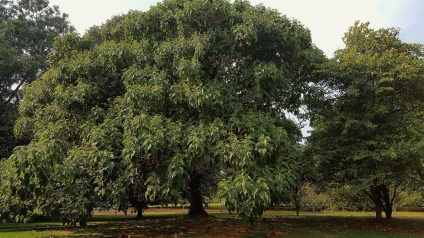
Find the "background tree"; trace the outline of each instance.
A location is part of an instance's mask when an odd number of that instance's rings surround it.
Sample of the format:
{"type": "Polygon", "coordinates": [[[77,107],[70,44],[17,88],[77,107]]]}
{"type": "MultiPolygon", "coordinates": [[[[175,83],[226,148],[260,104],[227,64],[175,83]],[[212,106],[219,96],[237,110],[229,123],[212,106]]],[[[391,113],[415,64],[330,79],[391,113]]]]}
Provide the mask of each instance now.
{"type": "Polygon", "coordinates": [[[380,218],[383,209],[387,218],[391,218],[394,199],[398,193],[399,186],[422,176],[423,164],[423,104],[424,94],[423,71],[423,45],[403,43],[399,38],[399,30],[393,28],[376,30],[370,29],[368,23],[363,24],[356,22],[344,36],[345,48],[337,51],[333,60],[324,65],[322,71],[326,78],[322,83],[329,90],[327,94],[323,94],[321,111],[315,114],[312,123],[315,128],[309,140],[312,150],[319,158],[322,177],[334,181],[337,186],[350,185],[363,192],[375,203],[376,218],[380,218]]]}
{"type": "MultiPolygon", "coordinates": [[[[296,215],[299,216],[300,211],[303,205],[305,205],[305,198],[307,197],[312,199],[313,188],[311,184],[316,181],[317,174],[315,160],[312,156],[313,155],[307,154],[309,150],[305,150],[305,145],[299,145],[299,149],[300,151],[299,156],[293,163],[293,168],[296,174],[294,183],[291,186],[290,197],[294,206],[296,211],[296,215]]],[[[319,197],[317,195],[315,198],[319,197]]]]}
{"type": "Polygon", "coordinates": [[[1,0],[0,3],[0,159],[8,157],[12,152],[15,145],[23,142],[16,141],[13,132],[13,126],[14,122],[17,118],[17,110],[21,97],[21,87],[26,83],[33,81],[43,73],[47,68],[47,54],[53,42],[54,38],[72,30],[72,28],[69,24],[66,14],[61,14],[57,6],[50,7],[48,0],[21,0],[17,1],[7,0],[1,0]]]}
{"type": "Polygon", "coordinates": [[[347,185],[342,186],[334,185],[330,185],[324,194],[329,198],[326,201],[325,205],[327,209],[337,211],[339,210],[344,211],[372,211],[375,207],[373,202],[368,196],[364,196],[364,191],[360,187],[347,185]]]}
{"type": "Polygon", "coordinates": [[[304,193],[302,202],[303,206],[307,207],[307,208],[312,210],[313,212],[318,211],[325,209],[327,204],[328,204],[330,198],[328,194],[324,192],[319,190],[314,184],[310,183],[305,183],[302,189],[303,189],[303,193],[304,193]]]}
{"type": "Polygon", "coordinates": [[[174,199],[184,187],[188,187],[190,195],[190,215],[206,215],[202,203],[202,185],[206,177],[220,175],[219,194],[226,199],[227,207],[231,210],[238,209],[243,217],[252,220],[261,215],[269,204],[271,193],[281,194],[293,178],[289,162],[296,155],[295,138],[292,134],[292,123],[284,116],[286,111],[297,111],[301,102],[301,96],[308,86],[309,75],[313,68],[311,56],[315,51],[311,44],[310,33],[299,23],[263,6],[252,7],[248,2],[217,0],[207,4],[204,0],[188,1],[165,1],[145,12],[131,11],[127,15],[116,17],[100,28],[93,28],[82,37],[72,33],[55,42],[49,58],[50,69],[25,89],[24,100],[20,107],[20,117],[14,131],[19,135],[31,134],[33,138],[29,145],[18,148],[11,158],[18,172],[10,181],[15,187],[10,194],[30,195],[40,204],[44,204],[43,211],[54,208],[64,210],[63,204],[54,204],[47,194],[54,194],[57,189],[81,202],[79,214],[89,214],[94,200],[114,200],[117,208],[125,209],[130,193],[144,194],[148,201],[174,199]],[[80,192],[69,193],[61,188],[72,185],[80,192]]]}
{"type": "Polygon", "coordinates": [[[424,208],[424,190],[421,186],[421,188],[416,189],[407,189],[404,191],[400,192],[398,197],[396,198],[395,203],[395,212],[396,210],[417,211],[422,211],[424,208]]]}

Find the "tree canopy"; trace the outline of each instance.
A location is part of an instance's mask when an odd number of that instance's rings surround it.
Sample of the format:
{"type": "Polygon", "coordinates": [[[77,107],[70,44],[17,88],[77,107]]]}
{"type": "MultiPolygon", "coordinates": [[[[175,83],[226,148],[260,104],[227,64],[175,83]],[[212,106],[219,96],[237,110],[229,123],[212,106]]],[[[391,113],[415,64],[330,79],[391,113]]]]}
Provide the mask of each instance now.
{"type": "Polygon", "coordinates": [[[321,54],[312,44],[309,31],[300,23],[263,6],[254,7],[244,1],[165,0],[146,12],[132,11],[125,15],[115,17],[101,27],[92,27],[82,38],[73,32],[56,40],[49,56],[49,71],[25,87],[24,99],[19,108],[20,117],[14,130],[17,135],[31,135],[33,139],[27,146],[18,147],[11,158],[17,173],[9,179],[11,185],[3,204],[13,204],[16,196],[26,203],[18,205],[21,210],[12,214],[25,218],[37,211],[46,214],[61,213],[69,218],[87,219],[96,202],[105,201],[126,212],[127,207],[154,201],[167,201],[180,197],[182,188],[187,187],[190,193],[190,215],[206,214],[202,206],[202,184],[214,177],[222,197],[230,211],[239,210],[242,217],[252,220],[261,215],[270,201],[271,194],[280,194],[288,188],[293,179],[290,163],[297,152],[295,144],[300,138],[299,128],[284,116],[287,111],[296,112],[301,104],[302,94],[307,90],[311,72],[315,66],[315,56],[321,54]]]}
{"type": "Polygon", "coordinates": [[[368,23],[356,22],[345,35],[344,40],[346,48],[336,51],[334,59],[323,65],[321,69],[324,79],[321,83],[329,91],[322,95],[320,109],[314,115],[313,124],[315,128],[310,139],[310,150],[317,157],[321,167],[320,174],[327,182],[336,186],[349,185],[368,196],[375,203],[377,219],[381,217],[381,211],[384,210],[387,218],[391,218],[393,202],[400,186],[421,178],[423,174],[423,149],[424,75],[423,45],[403,43],[399,38],[399,30],[392,28],[375,30],[370,28],[368,23]]]}
{"type": "Polygon", "coordinates": [[[47,54],[50,49],[55,37],[60,36],[71,30],[66,14],[61,14],[58,7],[50,7],[48,0],[21,0],[17,1],[7,0],[1,0],[0,3],[0,142],[1,146],[0,151],[0,159],[10,156],[14,147],[18,142],[14,140],[13,131],[13,124],[17,117],[17,108],[21,98],[21,86],[34,80],[42,74],[47,68],[47,54]]]}

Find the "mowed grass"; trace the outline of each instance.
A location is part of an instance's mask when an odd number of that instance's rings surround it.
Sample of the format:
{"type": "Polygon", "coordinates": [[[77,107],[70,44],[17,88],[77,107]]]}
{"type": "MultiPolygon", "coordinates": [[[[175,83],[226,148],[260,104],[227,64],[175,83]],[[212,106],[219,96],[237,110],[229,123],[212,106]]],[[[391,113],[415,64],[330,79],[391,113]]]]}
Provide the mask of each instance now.
{"type": "Polygon", "coordinates": [[[10,231],[6,232],[0,231],[0,237],[5,238],[25,238],[46,237],[70,237],[74,236],[77,237],[84,236],[84,234],[74,234],[71,232],[67,230],[55,231],[54,230],[38,231],[32,230],[34,231],[10,231]]]}
{"type": "Polygon", "coordinates": [[[135,220],[135,214],[126,215],[112,212],[103,214],[95,214],[86,228],[64,226],[59,222],[51,222],[20,224],[0,224],[0,238],[31,237],[117,237],[123,235],[128,235],[136,237],[390,237],[411,238],[424,237],[424,212],[395,212],[393,220],[385,220],[376,223],[373,218],[374,213],[370,212],[302,212],[298,218],[293,211],[267,211],[261,219],[256,224],[254,228],[239,219],[236,214],[231,214],[215,206],[208,208],[209,218],[192,218],[186,217],[187,209],[162,209],[156,208],[147,210],[144,214],[145,219],[135,220]]]}

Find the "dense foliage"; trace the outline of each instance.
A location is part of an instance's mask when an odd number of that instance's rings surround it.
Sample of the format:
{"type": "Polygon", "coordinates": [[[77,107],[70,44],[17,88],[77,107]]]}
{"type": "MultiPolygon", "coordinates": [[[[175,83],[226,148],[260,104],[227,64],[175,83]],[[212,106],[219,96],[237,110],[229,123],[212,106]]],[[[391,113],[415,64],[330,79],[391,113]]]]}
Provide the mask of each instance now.
{"type": "Polygon", "coordinates": [[[394,28],[374,30],[367,24],[356,23],[349,29],[344,38],[346,48],[336,51],[334,59],[323,65],[321,71],[325,79],[319,83],[329,92],[322,94],[320,106],[314,115],[313,124],[315,128],[309,140],[310,150],[316,156],[320,167],[319,174],[330,185],[341,188],[348,184],[351,190],[365,194],[374,202],[377,218],[380,218],[383,209],[387,218],[391,218],[393,202],[401,187],[407,186],[415,181],[421,181],[423,173],[424,95],[424,66],[422,45],[404,43],[399,38],[399,31],[394,28]]]}
{"type": "Polygon", "coordinates": [[[17,113],[19,103],[21,99],[21,86],[34,80],[42,74],[47,68],[47,55],[55,37],[60,36],[71,30],[66,14],[61,14],[58,7],[49,7],[47,0],[21,0],[17,1],[7,0],[1,0],[0,3],[0,159],[10,156],[15,146],[24,141],[16,141],[13,132],[13,125],[18,116],[17,113]]]}
{"type": "Polygon", "coordinates": [[[185,189],[189,191],[190,211],[192,215],[206,214],[202,205],[202,195],[215,185],[230,211],[239,211],[241,216],[252,221],[262,214],[270,202],[271,195],[278,196],[288,189],[294,177],[289,163],[299,153],[294,144],[300,139],[300,132],[293,122],[285,118],[286,111],[296,112],[301,104],[301,96],[307,89],[316,56],[322,54],[312,46],[309,31],[299,23],[263,6],[252,7],[248,2],[241,1],[167,0],[146,12],[132,11],[124,16],[117,16],[101,27],[93,27],[82,38],[76,34],[68,34],[55,42],[49,57],[50,69],[26,87],[15,132],[19,136],[29,135],[33,137],[29,145],[18,147],[9,161],[17,172],[8,179],[10,186],[3,202],[7,208],[15,204],[17,208],[7,213],[20,219],[30,217],[35,211],[48,215],[61,214],[63,219],[71,221],[87,219],[98,202],[105,202],[125,211],[129,205],[141,210],[147,203],[173,201],[181,196],[185,189]]]}

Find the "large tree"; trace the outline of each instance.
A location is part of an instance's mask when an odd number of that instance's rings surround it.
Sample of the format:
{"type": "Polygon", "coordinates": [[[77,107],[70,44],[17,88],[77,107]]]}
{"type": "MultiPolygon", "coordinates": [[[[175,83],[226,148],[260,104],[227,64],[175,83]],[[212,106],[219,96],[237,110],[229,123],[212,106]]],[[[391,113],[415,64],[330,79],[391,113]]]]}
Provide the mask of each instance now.
{"type": "Polygon", "coordinates": [[[377,218],[381,218],[383,209],[387,218],[391,218],[394,200],[400,187],[423,175],[423,141],[424,129],[423,125],[424,107],[424,66],[422,45],[404,43],[399,38],[399,30],[391,28],[374,30],[369,28],[369,24],[356,22],[343,37],[346,48],[336,51],[334,59],[323,65],[321,72],[325,80],[320,82],[328,92],[322,95],[322,104],[315,103],[320,110],[315,111],[313,122],[315,128],[309,140],[311,153],[318,155],[322,177],[331,185],[342,187],[348,185],[368,196],[374,202],[377,218]]]}
{"type": "MultiPolygon", "coordinates": [[[[30,133],[34,137],[29,145],[18,148],[12,157],[19,173],[10,182],[17,186],[9,193],[25,196],[32,193],[35,200],[46,208],[54,203],[50,195],[58,191],[81,203],[82,214],[88,214],[93,205],[87,199],[112,199],[118,207],[124,209],[131,203],[151,201],[165,201],[177,198],[184,187],[189,189],[190,215],[206,215],[202,202],[202,184],[208,184],[205,179],[219,179],[220,192],[230,210],[239,210],[241,215],[252,220],[261,215],[270,201],[270,194],[281,194],[292,179],[290,160],[297,153],[295,147],[298,131],[292,122],[284,117],[287,111],[295,112],[301,103],[301,96],[308,86],[309,75],[314,66],[311,55],[320,53],[311,45],[310,32],[299,23],[263,6],[252,7],[248,2],[239,1],[167,0],[146,12],[132,11],[124,16],[117,16],[101,27],[95,27],[82,37],[70,34],[55,42],[49,58],[50,68],[43,76],[26,87],[16,130],[17,135],[30,133]],[[80,192],[66,194],[68,186],[80,192]]],[[[64,210],[64,203],[56,205],[64,210]]]]}
{"type": "Polygon", "coordinates": [[[14,122],[17,118],[17,109],[21,96],[20,94],[22,85],[31,82],[41,75],[47,68],[47,54],[52,44],[55,37],[60,36],[71,30],[66,14],[61,14],[58,7],[50,7],[48,0],[21,0],[17,1],[9,0],[1,0],[0,3],[0,159],[8,157],[12,153],[14,146],[20,141],[15,141],[13,134],[13,126],[14,122]]]}

